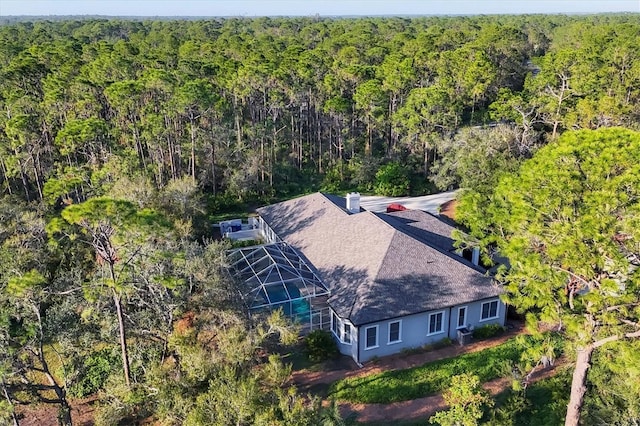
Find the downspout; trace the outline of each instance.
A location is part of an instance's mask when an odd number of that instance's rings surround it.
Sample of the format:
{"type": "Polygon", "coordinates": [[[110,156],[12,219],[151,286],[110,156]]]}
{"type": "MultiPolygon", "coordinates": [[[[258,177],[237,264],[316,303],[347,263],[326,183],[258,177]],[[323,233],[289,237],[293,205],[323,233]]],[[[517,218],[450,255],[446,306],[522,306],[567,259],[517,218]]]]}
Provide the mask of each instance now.
{"type": "Polygon", "coordinates": [[[502,325],[504,327],[506,327],[507,323],[508,308],[508,304],[499,300],[499,301],[503,303],[504,309],[504,315],[502,325]]]}
{"type": "Polygon", "coordinates": [[[360,334],[360,326],[359,328],[358,326],[356,336],[357,334],[357,346],[356,363],[361,369],[363,366],[360,362],[360,341],[361,343],[360,334]]]}

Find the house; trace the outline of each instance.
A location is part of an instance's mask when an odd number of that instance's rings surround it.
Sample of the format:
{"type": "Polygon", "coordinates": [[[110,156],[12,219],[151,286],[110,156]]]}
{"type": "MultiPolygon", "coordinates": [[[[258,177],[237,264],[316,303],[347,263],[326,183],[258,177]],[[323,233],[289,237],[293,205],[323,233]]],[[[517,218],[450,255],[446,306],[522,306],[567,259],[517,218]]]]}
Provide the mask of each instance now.
{"type": "Polygon", "coordinates": [[[376,213],[360,209],[359,194],[349,194],[346,198],[320,193],[316,193],[258,209],[257,225],[266,242],[265,246],[244,249],[244,253],[235,256],[237,269],[244,270],[247,283],[261,283],[247,294],[250,307],[262,308],[282,305],[288,314],[296,316],[310,327],[329,328],[335,336],[341,353],[351,356],[358,363],[439,341],[445,338],[456,339],[459,331],[490,324],[504,324],[506,308],[499,298],[502,289],[477,264],[477,252],[472,258],[475,263],[460,256],[453,246],[452,227],[431,214],[416,210],[376,213]],[[251,253],[265,248],[288,251],[291,259],[283,263],[275,257],[251,253]],[[284,285],[277,278],[283,271],[275,272],[278,263],[286,264],[284,285]],[[263,278],[257,280],[247,272],[264,271],[259,273],[263,278]],[[250,266],[255,259],[261,259],[261,267],[250,266]],[[297,264],[305,273],[296,273],[297,264]]]}

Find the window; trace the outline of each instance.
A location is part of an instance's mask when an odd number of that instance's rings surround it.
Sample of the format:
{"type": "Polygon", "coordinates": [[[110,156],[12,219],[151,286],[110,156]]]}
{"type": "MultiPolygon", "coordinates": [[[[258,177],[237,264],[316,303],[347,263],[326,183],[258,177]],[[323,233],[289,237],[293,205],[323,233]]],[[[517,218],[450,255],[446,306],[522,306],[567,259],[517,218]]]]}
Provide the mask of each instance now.
{"type": "Polygon", "coordinates": [[[390,344],[397,343],[401,342],[401,321],[395,321],[389,323],[389,332],[388,343],[390,344]]]}
{"type": "Polygon", "coordinates": [[[375,326],[367,327],[365,330],[365,349],[372,349],[378,347],[378,327],[377,325],[375,326]]]}
{"type": "Polygon", "coordinates": [[[344,324],[343,322],[343,333],[342,342],[346,344],[351,344],[351,325],[345,322],[344,324]]]}
{"type": "Polygon", "coordinates": [[[332,332],[333,332],[335,336],[339,338],[339,332],[338,334],[339,326],[339,320],[336,314],[332,312],[332,317],[331,315],[332,321],[332,332]]]}
{"type": "Polygon", "coordinates": [[[440,333],[444,332],[443,325],[443,317],[444,313],[442,310],[441,312],[433,313],[429,315],[429,322],[428,335],[440,333]]]}
{"type": "Polygon", "coordinates": [[[458,308],[457,329],[463,328],[466,327],[466,322],[467,308],[466,306],[464,307],[460,307],[458,308]]]}
{"type": "Polygon", "coordinates": [[[481,310],[481,317],[480,321],[483,321],[498,318],[498,300],[494,300],[492,301],[483,303],[481,310]]]}

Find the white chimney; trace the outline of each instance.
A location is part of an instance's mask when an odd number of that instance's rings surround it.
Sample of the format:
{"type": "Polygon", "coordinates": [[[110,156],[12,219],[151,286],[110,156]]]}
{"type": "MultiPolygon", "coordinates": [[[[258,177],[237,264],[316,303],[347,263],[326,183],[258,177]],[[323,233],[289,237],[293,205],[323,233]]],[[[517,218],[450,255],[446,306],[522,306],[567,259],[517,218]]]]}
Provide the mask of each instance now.
{"type": "Polygon", "coordinates": [[[346,196],[346,206],[347,210],[351,213],[356,213],[360,212],[360,194],[356,192],[352,193],[348,193],[346,196]]]}
{"type": "Polygon", "coordinates": [[[480,251],[478,247],[474,247],[472,253],[472,263],[475,265],[479,265],[479,259],[480,251]]]}

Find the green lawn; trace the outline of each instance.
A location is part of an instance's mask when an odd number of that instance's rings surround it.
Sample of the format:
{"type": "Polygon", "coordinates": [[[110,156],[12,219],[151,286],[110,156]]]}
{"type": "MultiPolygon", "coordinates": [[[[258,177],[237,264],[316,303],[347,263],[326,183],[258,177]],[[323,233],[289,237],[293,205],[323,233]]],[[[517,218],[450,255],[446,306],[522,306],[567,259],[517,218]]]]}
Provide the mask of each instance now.
{"type": "MultiPolygon", "coordinates": [[[[485,415],[479,424],[497,426],[553,426],[563,424],[567,406],[572,370],[566,367],[558,367],[559,369],[556,375],[539,381],[529,386],[525,394],[508,389],[495,397],[495,407],[485,409],[485,415]]],[[[407,426],[428,425],[428,417],[404,421],[394,421],[394,426],[407,426]]],[[[381,426],[389,424],[388,422],[353,423],[365,426],[381,426]]]]}
{"type": "Polygon", "coordinates": [[[541,380],[529,386],[523,397],[522,393],[508,389],[495,397],[496,405],[485,418],[483,423],[499,426],[540,426],[559,425],[563,424],[568,402],[572,371],[570,367],[556,367],[560,368],[554,376],[541,380]]]}
{"type": "Polygon", "coordinates": [[[439,360],[409,369],[392,371],[360,377],[348,378],[337,381],[331,386],[329,396],[339,400],[357,403],[389,403],[415,399],[439,392],[448,387],[452,376],[467,372],[475,374],[484,382],[510,373],[513,363],[518,361],[527,343],[521,339],[514,338],[498,346],[477,352],[464,354],[458,357],[439,360]]]}

